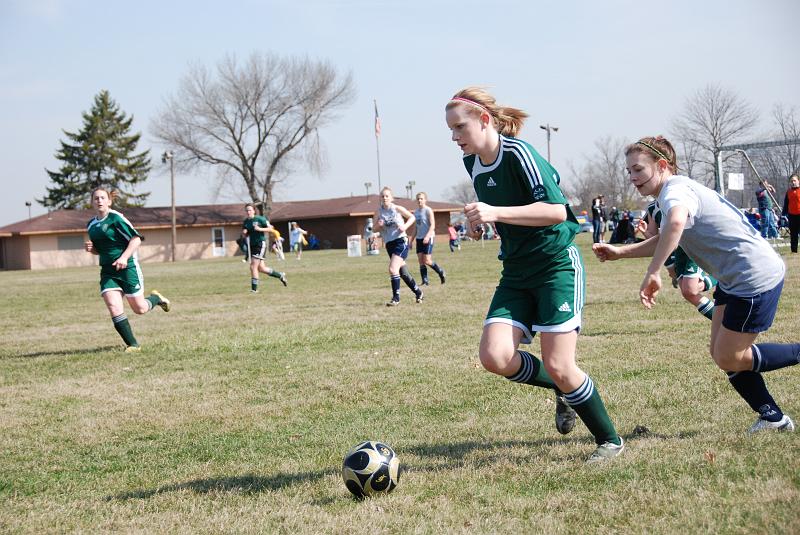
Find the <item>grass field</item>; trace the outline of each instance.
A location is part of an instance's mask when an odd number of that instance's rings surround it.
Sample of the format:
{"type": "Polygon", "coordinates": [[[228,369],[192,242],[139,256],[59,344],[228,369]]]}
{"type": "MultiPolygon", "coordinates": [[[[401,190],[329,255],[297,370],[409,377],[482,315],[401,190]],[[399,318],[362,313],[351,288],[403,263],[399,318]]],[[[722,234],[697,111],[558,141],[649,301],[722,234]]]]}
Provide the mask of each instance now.
{"type": "MultiPolygon", "coordinates": [[[[173,299],[173,312],[130,317],[144,351],[126,355],[98,294],[98,268],[0,274],[0,533],[106,532],[289,533],[800,533],[800,433],[745,435],[755,417],[707,355],[708,323],[670,287],[662,292],[657,309],[645,312],[636,298],[647,260],[599,264],[588,250],[587,233],[579,236],[587,270],[587,302],[578,353],[580,366],[592,375],[627,446],[624,456],[602,467],[583,464],[594,443],[582,423],[566,438],[554,431],[552,393],[510,383],[482,370],[476,357],[481,323],[498,277],[497,244],[467,243],[458,255],[439,245],[435,256],[448,272],[447,285],[431,285],[421,306],[404,286],[401,307],[382,306],[389,295],[385,256],[348,259],[343,251],[310,252],[299,262],[287,256],[288,289],[272,278],[263,278],[261,294],[250,295],[247,268],[238,258],[144,266],[147,286],[173,299]],[[393,446],[404,465],[400,485],[392,495],[360,502],[351,499],[339,476],[343,454],[364,439],[379,439],[393,446]]],[[[789,271],[777,320],[762,341],[797,341],[800,336],[800,259],[785,256],[789,271]]],[[[800,420],[800,366],[767,374],[768,384],[783,410],[800,420]]]]}

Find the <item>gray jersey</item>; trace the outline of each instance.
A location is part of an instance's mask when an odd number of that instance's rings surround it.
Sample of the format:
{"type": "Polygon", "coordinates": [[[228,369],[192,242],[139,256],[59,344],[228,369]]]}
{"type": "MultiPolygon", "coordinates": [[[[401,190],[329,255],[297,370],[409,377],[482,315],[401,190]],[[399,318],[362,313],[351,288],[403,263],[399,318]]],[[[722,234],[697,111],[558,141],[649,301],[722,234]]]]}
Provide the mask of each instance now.
{"type": "Polygon", "coordinates": [[[663,214],[661,228],[667,222],[669,212],[673,207],[681,206],[687,209],[689,214],[679,245],[701,268],[718,279],[720,288],[727,293],[741,297],[749,297],[774,288],[785,276],[785,265],[773,248],[747,220],[743,213],[719,194],[687,177],[677,175],[670,178],[663,187],[657,200],[659,208],[663,214]]]}
{"type": "Polygon", "coordinates": [[[427,206],[426,208],[418,208],[414,211],[416,230],[416,239],[424,239],[431,227],[431,222],[429,216],[429,210],[427,206]]]}
{"type": "Polygon", "coordinates": [[[378,218],[383,221],[384,225],[381,229],[381,234],[384,244],[400,238],[406,237],[406,232],[399,229],[398,224],[403,222],[402,216],[393,204],[387,209],[380,205],[378,212],[378,218]]]}

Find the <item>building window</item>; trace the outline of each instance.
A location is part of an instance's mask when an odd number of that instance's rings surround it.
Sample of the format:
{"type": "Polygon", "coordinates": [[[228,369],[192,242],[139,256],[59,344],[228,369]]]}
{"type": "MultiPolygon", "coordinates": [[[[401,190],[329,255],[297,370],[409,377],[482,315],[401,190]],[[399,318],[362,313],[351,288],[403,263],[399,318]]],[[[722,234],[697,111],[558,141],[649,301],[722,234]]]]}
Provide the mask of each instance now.
{"type": "Polygon", "coordinates": [[[225,242],[224,227],[212,227],[212,234],[213,256],[225,256],[225,242]]]}
{"type": "Polygon", "coordinates": [[[84,241],[83,236],[79,235],[74,235],[70,236],[57,236],[57,250],[79,250],[84,248],[84,241]]]}

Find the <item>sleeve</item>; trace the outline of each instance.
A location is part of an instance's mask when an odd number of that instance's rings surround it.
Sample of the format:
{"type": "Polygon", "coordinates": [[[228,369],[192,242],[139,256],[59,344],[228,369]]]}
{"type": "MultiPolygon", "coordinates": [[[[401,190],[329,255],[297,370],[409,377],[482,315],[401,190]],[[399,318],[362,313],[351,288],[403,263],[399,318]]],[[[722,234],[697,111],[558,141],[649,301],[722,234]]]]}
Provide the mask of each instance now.
{"type": "Polygon", "coordinates": [[[659,199],[659,204],[662,214],[662,223],[665,222],[671,209],[677,206],[681,206],[687,209],[689,217],[685,227],[687,229],[692,227],[694,219],[700,207],[700,202],[696,193],[686,185],[682,184],[676,184],[668,189],[663,199],[659,199]]]}
{"type": "Polygon", "coordinates": [[[784,199],[782,211],[782,216],[788,216],[789,213],[788,208],[789,210],[789,199],[788,190],[787,192],[784,199]]]}
{"type": "Polygon", "coordinates": [[[124,216],[118,215],[115,219],[114,224],[116,232],[128,242],[135,237],[143,238],[142,236],[124,216]]]}
{"type": "Polygon", "coordinates": [[[531,194],[533,202],[544,202],[550,204],[569,204],[559,187],[560,177],[553,167],[531,147],[526,144],[518,144],[514,143],[509,145],[514,156],[514,168],[526,184],[531,194]]]}

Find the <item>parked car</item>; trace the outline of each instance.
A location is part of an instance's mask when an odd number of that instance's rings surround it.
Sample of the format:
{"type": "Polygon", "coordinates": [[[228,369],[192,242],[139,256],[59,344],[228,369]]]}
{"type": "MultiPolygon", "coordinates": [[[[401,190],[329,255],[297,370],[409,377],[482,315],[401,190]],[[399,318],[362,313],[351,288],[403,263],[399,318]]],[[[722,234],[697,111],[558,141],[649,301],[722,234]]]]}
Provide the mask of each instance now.
{"type": "Polygon", "coordinates": [[[593,226],[592,224],[585,215],[577,215],[576,218],[580,226],[579,228],[579,232],[593,232],[593,226]]]}

